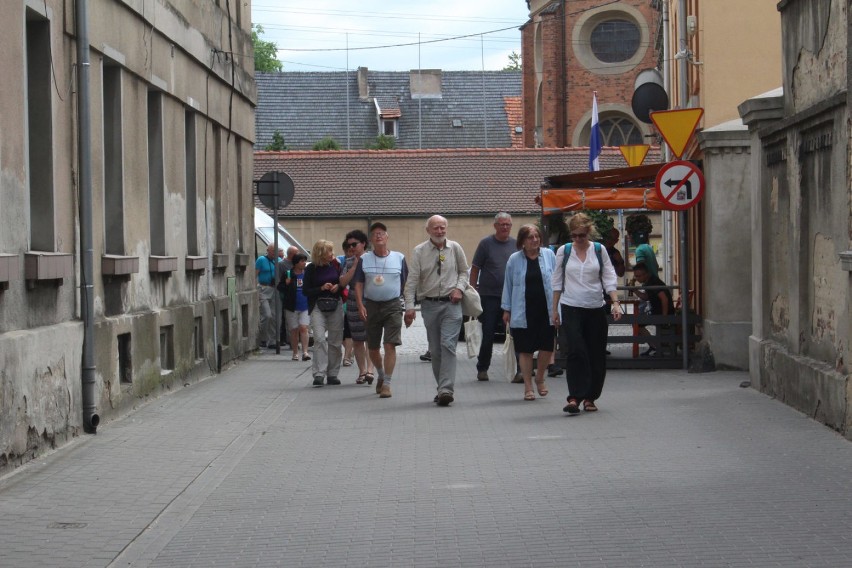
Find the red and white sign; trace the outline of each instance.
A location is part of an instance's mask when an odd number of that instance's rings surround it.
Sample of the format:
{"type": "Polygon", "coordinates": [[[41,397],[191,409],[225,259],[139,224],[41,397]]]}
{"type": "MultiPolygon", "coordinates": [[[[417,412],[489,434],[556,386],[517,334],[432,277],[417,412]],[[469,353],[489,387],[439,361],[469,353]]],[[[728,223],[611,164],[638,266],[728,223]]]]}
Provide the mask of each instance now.
{"type": "Polygon", "coordinates": [[[660,199],[666,203],[671,210],[686,210],[697,204],[703,196],[705,182],[702,171],[694,164],[686,161],[673,161],[666,164],[660,169],[656,178],[655,188],[660,199]]]}

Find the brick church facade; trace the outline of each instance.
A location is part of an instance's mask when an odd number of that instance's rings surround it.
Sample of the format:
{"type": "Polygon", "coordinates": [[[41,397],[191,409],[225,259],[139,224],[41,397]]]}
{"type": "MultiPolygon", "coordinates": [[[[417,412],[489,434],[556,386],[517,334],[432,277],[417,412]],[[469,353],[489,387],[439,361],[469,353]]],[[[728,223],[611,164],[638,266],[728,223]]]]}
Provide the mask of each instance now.
{"type": "Polygon", "coordinates": [[[524,127],[524,144],[528,147],[588,146],[590,129],[593,92],[597,91],[599,114],[605,146],[648,143],[651,127],[637,120],[631,110],[631,99],[637,75],[643,70],[658,67],[661,42],[660,13],[658,3],[645,0],[626,0],[611,2],[596,0],[529,0],[530,19],[522,28],[524,127]]]}

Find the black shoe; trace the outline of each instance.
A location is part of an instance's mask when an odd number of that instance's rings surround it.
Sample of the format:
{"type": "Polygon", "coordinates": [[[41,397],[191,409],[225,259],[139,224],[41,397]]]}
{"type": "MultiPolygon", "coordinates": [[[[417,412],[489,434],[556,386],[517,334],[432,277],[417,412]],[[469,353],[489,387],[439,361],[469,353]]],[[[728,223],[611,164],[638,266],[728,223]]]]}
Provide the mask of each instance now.
{"type": "Polygon", "coordinates": [[[449,406],[454,400],[453,394],[449,392],[445,391],[438,395],[437,400],[437,404],[440,406],[449,406]]]}
{"type": "Polygon", "coordinates": [[[421,355],[420,356],[420,360],[423,361],[430,361],[432,360],[431,353],[432,352],[428,351],[427,352],[421,355]]]}
{"type": "Polygon", "coordinates": [[[563,369],[557,365],[553,364],[548,365],[547,372],[548,377],[556,377],[562,375],[563,369]]]}
{"type": "Polygon", "coordinates": [[[329,385],[340,385],[341,381],[336,377],[328,377],[326,383],[329,385]]]}
{"type": "Polygon", "coordinates": [[[563,412],[569,413],[567,414],[571,415],[575,415],[579,414],[580,410],[579,404],[576,398],[568,398],[568,404],[563,408],[563,412]]]}
{"type": "Polygon", "coordinates": [[[313,380],[313,386],[316,387],[321,387],[323,386],[323,382],[324,380],[322,376],[315,376],[313,380]]]}

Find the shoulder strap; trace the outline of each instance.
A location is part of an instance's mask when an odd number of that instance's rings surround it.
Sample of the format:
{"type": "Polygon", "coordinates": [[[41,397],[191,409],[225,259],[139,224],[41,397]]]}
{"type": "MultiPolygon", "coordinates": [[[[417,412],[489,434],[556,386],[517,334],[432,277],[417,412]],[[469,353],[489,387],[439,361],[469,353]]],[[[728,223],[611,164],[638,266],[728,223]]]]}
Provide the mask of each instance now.
{"type": "Polygon", "coordinates": [[[563,258],[562,269],[564,273],[568,260],[571,254],[572,247],[572,243],[566,243],[563,247],[563,258]]]}
{"type": "Polygon", "coordinates": [[[593,242],[595,251],[599,264],[599,278],[602,280],[603,263],[602,258],[602,245],[598,242],[593,242]]]}

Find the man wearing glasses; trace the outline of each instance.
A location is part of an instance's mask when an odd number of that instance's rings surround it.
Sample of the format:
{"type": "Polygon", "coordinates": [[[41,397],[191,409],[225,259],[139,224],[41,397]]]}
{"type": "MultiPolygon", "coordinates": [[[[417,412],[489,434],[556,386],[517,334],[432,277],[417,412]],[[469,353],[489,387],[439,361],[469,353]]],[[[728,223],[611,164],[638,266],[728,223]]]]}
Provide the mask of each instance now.
{"type": "Polygon", "coordinates": [[[481,381],[489,381],[488,370],[491,363],[494,339],[498,324],[502,319],[503,312],[501,304],[505,271],[509,257],[517,250],[515,238],[511,237],[512,219],[508,212],[499,212],[494,219],[495,233],[482,239],[478,245],[473,258],[470,274],[470,283],[480,294],[483,312],[479,317],[482,327],[482,340],[477,362],[477,379],[481,381]]]}
{"type": "Polygon", "coordinates": [[[462,323],[461,298],[468,279],[468,265],[464,251],[459,244],[446,238],[448,222],[444,217],[436,215],[429,218],[425,228],[430,238],[414,248],[410,269],[410,277],[405,286],[405,301],[407,309],[404,318],[406,328],[412,324],[416,316],[414,305],[415,295],[421,299],[421,311],[426,329],[433,374],[437,384],[437,394],[434,400],[439,406],[447,406],[454,401],[454,386],[456,370],[456,347],[462,323]]]}
{"type": "Polygon", "coordinates": [[[362,254],[354,276],[356,301],[359,314],[366,322],[366,337],[369,356],[376,369],[377,375],[376,393],[382,398],[390,398],[392,395],[390,386],[396,361],[396,346],[401,345],[402,309],[400,300],[406,281],[408,270],[404,255],[388,249],[388,235],[387,228],[382,222],[374,222],[369,229],[369,236],[373,251],[362,254]],[[384,346],[384,357],[379,349],[384,346]]]}

